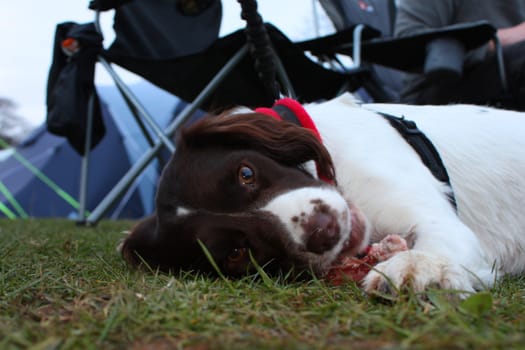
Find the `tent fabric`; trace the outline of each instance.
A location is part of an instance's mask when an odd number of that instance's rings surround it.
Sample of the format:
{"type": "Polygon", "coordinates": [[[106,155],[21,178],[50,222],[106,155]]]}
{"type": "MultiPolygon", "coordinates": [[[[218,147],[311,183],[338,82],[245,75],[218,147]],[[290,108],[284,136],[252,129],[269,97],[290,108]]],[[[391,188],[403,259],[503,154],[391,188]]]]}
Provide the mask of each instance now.
{"type": "MultiPolygon", "coordinates": [[[[98,87],[101,98],[101,112],[102,120],[106,127],[106,135],[91,152],[88,188],[87,211],[92,210],[116,184],[135,160],[145,151],[146,143],[137,126],[129,122],[132,117],[125,114],[129,112],[126,105],[114,87],[98,87]]],[[[65,200],[60,195],[13,155],[0,161],[0,183],[9,191],[7,195],[0,190],[0,206],[5,205],[11,212],[18,212],[7,196],[12,196],[30,217],[67,217],[77,219],[77,209],[65,200]]],[[[45,176],[58,185],[66,193],[78,201],[80,177],[81,156],[75,151],[65,138],[48,133],[44,124],[29,137],[13,150],[45,176]]],[[[136,181],[121,201],[107,214],[108,218],[140,218],[153,212],[156,183],[159,175],[158,163],[152,163],[136,181]]],[[[152,113],[159,124],[164,127],[173,119],[174,113],[184,105],[178,98],[147,83],[131,84],[130,89],[139,94],[146,108],[152,113]]]]}
{"type": "MultiPolygon", "coordinates": [[[[32,165],[55,183],[59,185],[61,189],[74,198],[78,198],[81,158],[63,137],[56,136],[46,131],[45,126],[41,126],[25,141],[14,150],[32,165]]],[[[11,157],[0,164],[0,180],[14,197],[28,215],[32,217],[72,217],[77,210],[62,198],[15,157],[11,157]]],[[[90,161],[93,165],[90,170],[89,197],[87,207],[92,208],[110,190],[112,186],[128,168],[130,164],[126,151],[120,140],[121,136],[114,123],[108,113],[107,108],[102,108],[102,115],[107,128],[106,136],[92,152],[90,161]],[[111,167],[103,165],[111,163],[111,167]]],[[[120,216],[127,217],[140,217],[144,215],[144,208],[137,197],[139,193],[133,193],[134,197],[122,211],[120,216]]],[[[8,207],[12,206],[2,194],[0,200],[8,207]]]]}

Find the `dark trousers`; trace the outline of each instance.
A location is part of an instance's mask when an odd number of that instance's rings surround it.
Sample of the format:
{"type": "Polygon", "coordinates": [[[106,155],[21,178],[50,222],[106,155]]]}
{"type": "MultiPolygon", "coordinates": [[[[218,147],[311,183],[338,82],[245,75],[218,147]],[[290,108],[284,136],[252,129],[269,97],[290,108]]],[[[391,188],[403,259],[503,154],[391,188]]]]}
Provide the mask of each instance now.
{"type": "Polygon", "coordinates": [[[525,111],[525,41],[503,48],[504,61],[508,88],[506,92],[503,87],[495,54],[489,55],[485,61],[469,67],[465,67],[461,79],[454,81],[441,80],[431,81],[423,76],[418,77],[407,83],[402,93],[401,102],[415,104],[436,104],[467,103],[497,106],[497,107],[525,111]]]}

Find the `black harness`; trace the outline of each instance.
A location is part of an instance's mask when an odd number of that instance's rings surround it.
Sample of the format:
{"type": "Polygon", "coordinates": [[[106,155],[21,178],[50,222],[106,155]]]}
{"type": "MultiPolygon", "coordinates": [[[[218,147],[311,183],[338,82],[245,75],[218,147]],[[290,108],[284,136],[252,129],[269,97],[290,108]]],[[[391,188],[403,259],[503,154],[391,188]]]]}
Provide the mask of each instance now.
{"type": "MultiPolygon", "coordinates": [[[[391,115],[386,113],[373,111],[386,119],[399,133],[416,152],[422,161],[437,179],[442,182],[447,183],[451,190],[448,200],[454,208],[457,209],[457,205],[448,174],[446,169],[438,152],[430,140],[426,136],[417,126],[415,122],[404,118],[391,115]]],[[[293,111],[293,110],[283,105],[274,105],[272,108],[282,119],[301,126],[303,126],[293,111]]]]}
{"type": "Polygon", "coordinates": [[[421,160],[438,180],[442,182],[447,183],[451,190],[450,194],[448,197],[449,201],[453,207],[457,210],[457,205],[448,174],[446,169],[438,152],[431,141],[426,136],[417,126],[414,121],[384,113],[375,111],[380,115],[385,118],[412,147],[418,154],[421,160]]]}
{"type": "Polygon", "coordinates": [[[273,106],[272,105],[272,109],[280,116],[282,120],[285,120],[293,123],[300,126],[304,126],[302,124],[295,114],[292,109],[291,109],[286,106],[277,104],[273,106]]]}

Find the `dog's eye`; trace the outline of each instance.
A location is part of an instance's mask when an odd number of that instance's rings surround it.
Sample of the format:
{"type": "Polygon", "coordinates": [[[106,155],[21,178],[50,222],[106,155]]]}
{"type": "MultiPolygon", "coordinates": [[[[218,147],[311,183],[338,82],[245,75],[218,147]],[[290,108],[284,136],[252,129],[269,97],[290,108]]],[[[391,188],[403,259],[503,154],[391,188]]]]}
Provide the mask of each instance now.
{"type": "Polygon", "coordinates": [[[255,183],[255,174],[253,170],[253,169],[248,166],[244,165],[241,165],[238,170],[238,176],[239,182],[243,185],[251,185],[255,183]]]}
{"type": "Polygon", "coordinates": [[[248,252],[247,248],[234,248],[228,257],[228,261],[231,263],[237,263],[243,261],[247,256],[248,252]]]}

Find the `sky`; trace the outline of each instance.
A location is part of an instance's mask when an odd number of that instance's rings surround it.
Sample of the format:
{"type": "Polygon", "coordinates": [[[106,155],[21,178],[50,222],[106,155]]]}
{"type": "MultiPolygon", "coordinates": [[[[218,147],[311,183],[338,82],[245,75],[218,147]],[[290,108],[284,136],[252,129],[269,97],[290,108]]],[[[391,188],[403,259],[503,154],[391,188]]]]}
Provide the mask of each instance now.
{"type": "MultiPolygon", "coordinates": [[[[2,45],[0,56],[0,97],[8,98],[15,102],[17,106],[15,113],[27,120],[33,125],[40,125],[45,119],[45,92],[49,68],[51,63],[53,38],[56,24],[66,21],[72,21],[81,23],[93,21],[94,13],[88,9],[89,0],[82,1],[68,0],[20,0],[14,1],[0,0],[0,38],[2,45]]],[[[314,17],[313,0],[258,0],[259,10],[265,21],[273,23],[291,39],[296,40],[314,37],[316,33],[314,17]]],[[[236,0],[223,0],[223,17],[221,29],[222,36],[242,27],[244,23],[240,18],[240,6],[236,0]]],[[[106,48],[114,38],[112,30],[112,11],[101,14],[101,22],[105,39],[104,44],[106,48]]],[[[96,82],[101,85],[109,84],[111,80],[98,68],[96,82]]],[[[331,30],[325,19],[321,18],[321,34],[331,30]]],[[[123,72],[126,81],[131,82],[138,78],[123,72]]],[[[323,12],[316,3],[316,12],[322,17],[323,12]]]]}

